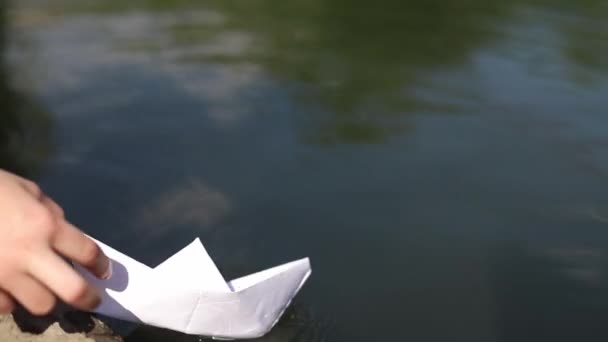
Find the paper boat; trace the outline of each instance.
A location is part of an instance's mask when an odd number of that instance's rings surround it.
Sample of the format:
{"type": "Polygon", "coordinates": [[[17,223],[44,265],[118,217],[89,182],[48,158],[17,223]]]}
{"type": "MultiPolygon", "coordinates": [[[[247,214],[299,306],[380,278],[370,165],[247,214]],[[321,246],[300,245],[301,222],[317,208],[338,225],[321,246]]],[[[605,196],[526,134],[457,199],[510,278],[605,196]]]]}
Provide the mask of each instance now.
{"type": "Polygon", "coordinates": [[[93,239],[113,262],[113,276],[108,280],[100,280],[92,276],[85,270],[77,266],[77,270],[89,281],[99,288],[102,293],[102,303],[94,312],[121,320],[145,324],[186,333],[214,337],[220,339],[233,339],[256,338],[264,335],[272,329],[310,275],[311,269],[308,257],[230,281],[226,282],[198,238],[155,268],[151,268],[108,246],[99,241],[93,239]]]}

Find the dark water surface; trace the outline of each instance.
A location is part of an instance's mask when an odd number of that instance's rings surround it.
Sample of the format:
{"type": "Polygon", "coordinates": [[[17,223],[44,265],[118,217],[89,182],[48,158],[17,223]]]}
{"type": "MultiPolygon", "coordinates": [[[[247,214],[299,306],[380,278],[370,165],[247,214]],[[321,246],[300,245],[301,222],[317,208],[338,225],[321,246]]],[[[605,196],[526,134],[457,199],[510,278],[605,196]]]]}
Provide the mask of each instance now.
{"type": "MultiPolygon", "coordinates": [[[[264,341],[606,341],[608,334],[608,10],[606,1],[415,1],[299,0],[283,2],[260,0],[160,1],[17,1],[5,8],[0,93],[3,104],[2,139],[12,143],[1,152],[10,167],[30,174],[64,206],[70,218],[85,231],[152,266],[199,236],[229,278],[302,257],[311,256],[314,273],[289,314],[264,341]]],[[[198,338],[142,327],[126,341],[197,341],[198,338]]]]}

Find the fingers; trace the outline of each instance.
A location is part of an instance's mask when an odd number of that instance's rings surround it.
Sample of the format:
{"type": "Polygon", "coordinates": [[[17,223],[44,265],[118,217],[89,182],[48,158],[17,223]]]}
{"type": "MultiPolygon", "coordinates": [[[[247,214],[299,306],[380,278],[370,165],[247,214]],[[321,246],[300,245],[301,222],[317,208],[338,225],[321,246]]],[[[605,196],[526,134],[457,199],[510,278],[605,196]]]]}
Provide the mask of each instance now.
{"type": "Polygon", "coordinates": [[[41,199],[43,195],[43,192],[41,188],[34,182],[24,178],[17,176],[19,182],[23,188],[27,191],[34,197],[38,199],[41,199]]]}
{"type": "Polygon", "coordinates": [[[84,280],[62,257],[70,259],[88,269],[92,274],[103,279],[108,278],[111,274],[111,262],[95,242],[65,220],[63,209],[43,192],[37,184],[17,176],[17,184],[25,190],[17,193],[29,194],[22,199],[26,220],[18,221],[24,224],[23,234],[15,236],[15,242],[23,243],[27,248],[25,258],[18,258],[25,261],[20,269],[14,270],[8,282],[3,280],[2,287],[7,294],[0,293],[0,309],[11,310],[15,302],[19,302],[33,314],[43,314],[51,310],[55,303],[57,297],[64,302],[82,310],[92,310],[100,304],[100,297],[96,289],[84,280]]]}
{"type": "Polygon", "coordinates": [[[103,253],[94,241],[85,236],[82,232],[65,220],[63,209],[54,201],[45,195],[35,183],[27,180],[21,180],[23,186],[45,206],[50,212],[59,226],[52,242],[52,247],[59,253],[83,266],[98,278],[107,279],[111,276],[111,264],[109,259],[103,253]]]}
{"type": "Polygon", "coordinates": [[[64,218],[64,212],[62,208],[55,202],[51,198],[47,197],[43,190],[36,183],[24,178],[17,176],[20,184],[28,193],[38,200],[48,208],[55,217],[60,218],[64,218]]]}
{"type": "MultiPolygon", "coordinates": [[[[91,310],[95,308],[99,305],[101,300],[96,289],[86,282],[79,274],[60,258],[49,250],[46,252],[42,251],[32,258],[31,262],[27,266],[30,274],[44,284],[64,302],[82,310],[91,310]]],[[[16,298],[20,301],[22,299],[16,298]]]]}
{"type": "Polygon", "coordinates": [[[43,194],[42,193],[40,200],[43,205],[47,207],[49,211],[53,214],[53,216],[59,220],[60,220],[64,219],[65,215],[64,210],[54,201],[49,197],[43,194]]]}
{"type": "Polygon", "coordinates": [[[38,281],[32,277],[24,274],[19,274],[10,278],[5,285],[7,291],[11,293],[14,298],[18,301],[31,313],[35,315],[46,315],[54,308],[56,301],[55,296],[43,285],[38,281]]]}
{"type": "Polygon", "coordinates": [[[0,315],[4,315],[12,313],[15,307],[15,303],[9,294],[1,290],[0,291],[0,315]]]}
{"type": "Polygon", "coordinates": [[[98,245],[70,223],[63,221],[61,227],[55,235],[52,244],[53,248],[59,253],[83,266],[93,274],[99,278],[104,279],[108,279],[111,275],[112,270],[110,260],[101,250],[98,245]]]}

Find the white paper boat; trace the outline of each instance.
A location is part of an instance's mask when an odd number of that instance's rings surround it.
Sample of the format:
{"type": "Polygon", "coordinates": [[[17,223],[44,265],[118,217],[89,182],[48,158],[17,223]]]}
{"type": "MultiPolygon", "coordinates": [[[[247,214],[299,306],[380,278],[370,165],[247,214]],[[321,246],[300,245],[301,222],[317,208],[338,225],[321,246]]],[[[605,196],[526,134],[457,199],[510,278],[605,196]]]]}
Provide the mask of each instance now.
{"type": "Polygon", "coordinates": [[[94,311],[100,314],[126,321],[146,324],[190,334],[209,336],[221,339],[257,338],[264,335],[272,329],[310,275],[311,270],[308,258],[298,260],[230,281],[226,282],[198,238],[155,268],[151,268],[94,239],[106,255],[113,260],[113,276],[108,280],[99,280],[80,267],[75,266],[83,276],[102,291],[102,304],[94,311]]]}

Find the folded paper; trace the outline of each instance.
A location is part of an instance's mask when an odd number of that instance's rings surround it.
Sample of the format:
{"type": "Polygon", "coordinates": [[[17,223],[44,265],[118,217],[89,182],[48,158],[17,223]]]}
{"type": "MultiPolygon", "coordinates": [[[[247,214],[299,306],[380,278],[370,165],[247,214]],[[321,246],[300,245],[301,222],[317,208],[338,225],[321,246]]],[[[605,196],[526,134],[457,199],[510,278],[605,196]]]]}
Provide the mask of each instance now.
{"type": "Polygon", "coordinates": [[[120,320],[145,324],[191,334],[209,336],[222,339],[239,339],[260,337],[272,329],[310,275],[311,270],[308,258],[298,260],[227,282],[221,274],[199,239],[197,239],[156,267],[151,268],[97,240],[92,238],[112,261],[113,267],[113,276],[107,280],[101,280],[94,277],[87,271],[76,265],[77,270],[88,280],[102,291],[102,303],[94,312],[120,320]]]}

